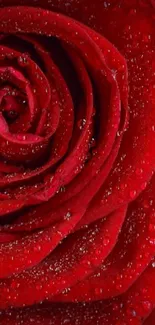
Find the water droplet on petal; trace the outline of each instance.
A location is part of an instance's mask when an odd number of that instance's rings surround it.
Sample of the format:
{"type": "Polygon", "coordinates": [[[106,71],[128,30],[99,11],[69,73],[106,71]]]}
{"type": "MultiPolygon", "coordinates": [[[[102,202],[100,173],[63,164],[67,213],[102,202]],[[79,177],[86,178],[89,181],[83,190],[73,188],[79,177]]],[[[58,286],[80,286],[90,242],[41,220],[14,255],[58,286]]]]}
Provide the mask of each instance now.
{"type": "Polygon", "coordinates": [[[131,190],[133,191],[130,191],[130,197],[131,199],[135,198],[135,197],[137,193],[135,190],[131,190]]]}
{"type": "Polygon", "coordinates": [[[147,182],[146,182],[141,185],[141,189],[144,190],[146,188],[147,184],[147,182]]]}
{"type": "Polygon", "coordinates": [[[34,251],[37,252],[39,252],[41,250],[41,246],[39,245],[38,245],[34,247],[34,251]]]}
{"type": "Polygon", "coordinates": [[[138,175],[138,176],[142,174],[143,173],[143,169],[141,168],[137,168],[136,171],[136,175],[138,175]]]}
{"type": "Polygon", "coordinates": [[[144,301],[143,300],[142,305],[145,311],[149,311],[152,307],[151,303],[148,301],[144,301]]]}
{"type": "Polygon", "coordinates": [[[101,288],[95,288],[95,293],[96,295],[100,295],[103,291],[103,289],[101,288]]]}
{"type": "Polygon", "coordinates": [[[71,214],[72,213],[68,211],[64,217],[65,220],[70,220],[71,214]]]}
{"type": "Polygon", "coordinates": [[[84,127],[86,123],[86,119],[80,119],[78,122],[78,126],[81,131],[84,127]]]}
{"type": "Polygon", "coordinates": [[[150,245],[153,246],[155,245],[155,238],[151,238],[149,241],[150,245]]]}
{"type": "Polygon", "coordinates": [[[66,190],[65,186],[63,186],[60,188],[60,192],[65,192],[66,190]]]}
{"type": "Polygon", "coordinates": [[[96,146],[96,142],[95,138],[92,138],[90,142],[90,148],[94,148],[96,146]]]}
{"type": "Polygon", "coordinates": [[[136,317],[137,314],[135,310],[132,310],[131,315],[132,313],[132,316],[136,317]]]}
{"type": "Polygon", "coordinates": [[[152,131],[155,132],[155,126],[153,124],[152,129],[152,131]]]}
{"type": "Polygon", "coordinates": [[[19,65],[23,67],[27,65],[28,63],[28,54],[23,54],[18,57],[18,61],[19,65]]]}
{"type": "Polygon", "coordinates": [[[121,136],[121,131],[117,131],[117,135],[118,137],[121,136]]]}
{"type": "Polygon", "coordinates": [[[107,238],[106,237],[103,241],[103,245],[106,246],[109,244],[110,240],[107,238]]]}
{"type": "Polygon", "coordinates": [[[153,262],[152,265],[153,268],[155,268],[155,262],[153,262]]]}

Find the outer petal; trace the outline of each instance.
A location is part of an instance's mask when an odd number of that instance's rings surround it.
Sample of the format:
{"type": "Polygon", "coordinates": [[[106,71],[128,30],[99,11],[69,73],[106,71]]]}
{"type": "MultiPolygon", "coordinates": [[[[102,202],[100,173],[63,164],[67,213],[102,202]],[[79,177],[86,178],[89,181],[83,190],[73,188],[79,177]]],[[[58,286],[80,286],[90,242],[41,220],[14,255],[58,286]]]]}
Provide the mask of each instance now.
{"type": "MultiPolygon", "coordinates": [[[[59,293],[67,287],[70,287],[90,274],[96,269],[110,252],[114,246],[126,214],[126,205],[107,218],[107,220],[100,220],[86,229],[80,231],[70,236],[50,255],[39,264],[34,267],[6,279],[0,281],[0,307],[3,309],[12,306],[16,307],[24,305],[31,305],[59,293]],[[113,219],[115,217],[116,224],[113,228],[113,219]]],[[[45,237],[42,243],[39,246],[43,246],[39,252],[34,254],[32,250],[28,250],[33,262],[39,256],[45,253],[45,249],[49,251],[55,247],[57,243],[57,238],[62,239],[69,230],[73,227],[75,227],[75,223],[82,215],[76,215],[72,217],[65,216],[70,219],[58,227],[58,232],[55,233],[53,228],[53,241],[49,240],[49,235],[46,239],[46,232],[51,231],[50,228],[42,233],[41,236],[45,237]]],[[[38,243],[36,244],[32,242],[31,244],[34,248],[38,247],[38,243]]],[[[26,263],[30,260],[26,259],[24,263],[26,263]]]]}

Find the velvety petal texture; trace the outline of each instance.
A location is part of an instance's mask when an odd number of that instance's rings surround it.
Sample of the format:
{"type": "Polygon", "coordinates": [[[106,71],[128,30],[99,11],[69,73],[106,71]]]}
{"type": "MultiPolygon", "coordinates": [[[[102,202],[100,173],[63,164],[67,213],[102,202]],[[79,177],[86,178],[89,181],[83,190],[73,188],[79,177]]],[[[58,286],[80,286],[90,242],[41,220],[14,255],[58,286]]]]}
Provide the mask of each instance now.
{"type": "Polygon", "coordinates": [[[70,0],[66,1],[52,0],[0,0],[0,325],[95,325],[155,325],[155,196],[155,40],[154,36],[155,22],[155,0],[70,0]]]}

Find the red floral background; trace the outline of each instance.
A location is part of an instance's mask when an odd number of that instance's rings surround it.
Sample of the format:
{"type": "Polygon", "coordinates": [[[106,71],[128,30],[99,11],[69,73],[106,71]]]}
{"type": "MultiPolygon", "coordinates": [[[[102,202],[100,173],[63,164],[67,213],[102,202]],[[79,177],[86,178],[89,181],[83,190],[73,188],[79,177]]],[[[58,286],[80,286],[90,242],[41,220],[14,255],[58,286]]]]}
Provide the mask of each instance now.
{"type": "Polygon", "coordinates": [[[155,46],[154,32],[155,22],[155,0],[95,0],[70,0],[66,1],[54,0],[0,0],[0,207],[0,324],[11,325],[32,324],[41,325],[116,325],[141,324],[150,325],[155,323],[155,292],[154,288],[155,272],[155,200],[154,196],[155,186],[155,46]]]}

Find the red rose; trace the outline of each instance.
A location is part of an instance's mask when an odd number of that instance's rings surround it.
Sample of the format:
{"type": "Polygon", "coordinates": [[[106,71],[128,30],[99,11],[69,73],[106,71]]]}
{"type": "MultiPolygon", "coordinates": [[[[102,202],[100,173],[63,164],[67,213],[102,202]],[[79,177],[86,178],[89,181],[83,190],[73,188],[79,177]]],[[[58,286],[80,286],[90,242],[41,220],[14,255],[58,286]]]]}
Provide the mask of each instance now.
{"type": "Polygon", "coordinates": [[[51,0],[1,0],[0,21],[0,195],[0,325],[26,325],[30,324],[43,325],[120,325],[155,324],[155,293],[154,289],[155,271],[155,179],[154,175],[155,161],[155,47],[154,33],[155,5],[154,0],[71,0],[67,1],[51,0]]]}

